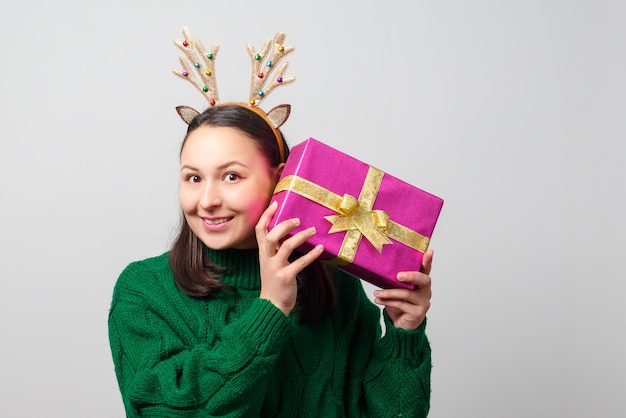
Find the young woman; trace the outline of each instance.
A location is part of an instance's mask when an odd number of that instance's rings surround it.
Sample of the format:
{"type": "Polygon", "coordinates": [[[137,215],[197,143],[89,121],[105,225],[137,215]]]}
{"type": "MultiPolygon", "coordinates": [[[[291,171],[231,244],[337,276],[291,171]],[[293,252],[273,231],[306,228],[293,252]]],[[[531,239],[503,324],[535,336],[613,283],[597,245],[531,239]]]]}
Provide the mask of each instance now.
{"type": "Polygon", "coordinates": [[[310,228],[291,236],[287,235],[299,222],[298,218],[285,221],[267,231],[277,205],[270,201],[284,164],[279,158],[278,140],[287,145],[259,115],[242,105],[214,106],[197,116],[190,124],[180,152],[180,201],[183,214],[180,231],[170,252],[130,264],[121,274],[115,286],[109,317],[109,335],[115,369],[127,416],[190,417],[218,416],[223,417],[424,417],[429,411],[431,356],[425,328],[431,293],[430,278],[432,251],[428,251],[415,271],[399,273],[398,279],[416,284],[415,290],[399,289],[376,290],[373,301],[383,306],[386,329],[382,337],[379,308],[366,296],[359,279],[329,267],[317,260],[323,249],[318,247],[303,255],[293,251],[317,231],[310,228]]]}

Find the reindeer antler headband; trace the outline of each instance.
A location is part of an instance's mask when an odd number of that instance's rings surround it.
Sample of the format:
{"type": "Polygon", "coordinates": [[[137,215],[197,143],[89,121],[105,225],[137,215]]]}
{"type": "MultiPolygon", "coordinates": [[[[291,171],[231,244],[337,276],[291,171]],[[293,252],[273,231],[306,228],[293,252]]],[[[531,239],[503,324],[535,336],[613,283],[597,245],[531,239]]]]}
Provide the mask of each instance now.
{"type": "MultiPolygon", "coordinates": [[[[272,129],[278,144],[280,155],[280,161],[284,162],[284,153],[283,139],[278,129],[285,123],[290,114],[291,106],[287,104],[278,105],[266,113],[257,106],[273,91],[279,87],[288,85],[296,81],[294,76],[284,76],[288,66],[288,62],[280,62],[295,49],[292,45],[284,45],[285,34],[280,32],[275,35],[273,41],[267,40],[260,51],[256,52],[253,46],[248,43],[247,48],[252,67],[249,97],[248,103],[234,102],[220,103],[215,74],[215,61],[219,48],[219,44],[214,44],[209,51],[205,49],[200,39],[194,38],[187,27],[183,27],[184,40],[175,40],[174,44],[186,55],[178,58],[183,69],[173,69],[174,74],[192,83],[203,95],[208,101],[210,106],[240,106],[248,108],[264,119],[272,129]]],[[[200,112],[188,106],[177,106],[176,110],[185,123],[189,124],[200,112]]]]}

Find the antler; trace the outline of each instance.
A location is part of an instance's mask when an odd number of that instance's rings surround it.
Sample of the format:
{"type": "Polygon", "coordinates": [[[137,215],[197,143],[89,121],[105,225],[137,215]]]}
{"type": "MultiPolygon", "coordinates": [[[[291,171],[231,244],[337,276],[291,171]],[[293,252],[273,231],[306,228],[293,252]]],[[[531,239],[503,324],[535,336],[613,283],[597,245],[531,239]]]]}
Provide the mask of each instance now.
{"type": "Polygon", "coordinates": [[[257,53],[252,45],[248,44],[247,49],[251,60],[252,70],[249,98],[249,104],[253,106],[257,106],[275,89],[279,87],[288,85],[296,81],[294,76],[283,77],[288,67],[288,62],[284,62],[279,66],[280,61],[289,54],[294,51],[294,47],[290,45],[284,45],[285,34],[280,32],[274,36],[273,43],[269,40],[266,41],[261,50],[257,53]],[[276,77],[271,76],[276,69],[276,77]],[[269,56],[266,56],[269,50],[269,56]]]}
{"type": "MultiPolygon", "coordinates": [[[[177,69],[173,69],[174,74],[192,83],[207,99],[211,106],[218,104],[219,98],[215,73],[215,59],[220,45],[214,44],[209,51],[205,49],[200,39],[193,37],[188,27],[183,27],[182,32],[185,38],[183,41],[175,40],[174,44],[185,54],[186,58],[181,56],[179,60],[183,70],[177,69]]],[[[190,109],[197,114],[196,110],[190,109]]],[[[182,111],[178,107],[179,113],[182,111]]]]}

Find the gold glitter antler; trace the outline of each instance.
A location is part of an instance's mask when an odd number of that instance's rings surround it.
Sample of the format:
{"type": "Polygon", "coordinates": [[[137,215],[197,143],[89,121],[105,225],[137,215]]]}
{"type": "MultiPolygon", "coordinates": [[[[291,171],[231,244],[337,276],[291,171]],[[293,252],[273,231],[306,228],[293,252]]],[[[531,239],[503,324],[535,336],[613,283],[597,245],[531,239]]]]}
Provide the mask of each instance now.
{"type": "MultiPolygon", "coordinates": [[[[182,32],[184,36],[184,40],[175,40],[174,43],[186,56],[178,58],[183,69],[172,69],[174,74],[188,81],[198,89],[212,106],[219,103],[219,97],[215,73],[215,61],[219,47],[219,44],[214,44],[209,51],[205,49],[200,39],[193,37],[188,27],[183,27],[182,32]]],[[[188,124],[200,112],[188,106],[178,106],[176,109],[183,120],[188,124]]]]}
{"type": "MultiPolygon", "coordinates": [[[[284,45],[285,34],[280,32],[275,35],[273,41],[267,40],[259,52],[257,53],[252,45],[248,43],[247,48],[251,63],[252,68],[249,98],[249,104],[254,107],[258,107],[261,102],[273,91],[277,88],[291,84],[296,80],[294,76],[284,76],[288,66],[288,62],[281,62],[285,57],[296,49],[291,45],[284,45]]],[[[267,112],[267,116],[274,125],[275,128],[279,128],[289,117],[291,106],[287,104],[283,104],[275,107],[267,112]]]]}
{"type": "Polygon", "coordinates": [[[247,49],[251,60],[252,70],[249,99],[252,106],[257,106],[274,90],[279,87],[289,85],[295,81],[295,77],[291,76],[283,77],[288,67],[288,62],[279,63],[289,54],[296,49],[290,45],[284,45],[285,34],[280,32],[275,35],[273,41],[267,40],[261,50],[257,53],[252,45],[248,44],[247,49]],[[276,77],[272,76],[276,70],[276,77]]]}

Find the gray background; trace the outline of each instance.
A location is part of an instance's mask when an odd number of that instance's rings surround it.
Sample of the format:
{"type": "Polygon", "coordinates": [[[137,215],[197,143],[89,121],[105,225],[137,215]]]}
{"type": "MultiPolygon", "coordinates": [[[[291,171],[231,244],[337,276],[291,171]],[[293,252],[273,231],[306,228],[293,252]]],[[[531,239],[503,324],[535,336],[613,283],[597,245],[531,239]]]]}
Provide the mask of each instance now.
{"type": "Polygon", "coordinates": [[[167,250],[178,219],[177,152],[185,127],[174,111],[176,105],[206,106],[198,91],[170,73],[180,55],[171,40],[182,38],[181,27],[186,25],[207,44],[220,43],[217,73],[222,100],[245,100],[250,79],[245,43],[257,46],[280,30],[296,48],[288,71],[298,82],[269,96],[264,108],[289,101],[294,109],[284,131],[292,145],[312,136],[446,200],[431,246],[435,251],[433,297],[428,330],[433,349],[432,417],[626,417],[625,308],[624,295],[625,175],[622,146],[625,137],[626,3],[619,1],[382,1],[246,2],[25,1],[5,0],[0,4],[0,33],[3,44],[0,89],[1,278],[0,307],[0,417],[120,417],[124,415],[108,347],[107,314],[114,282],[126,263],[167,250]]]}

